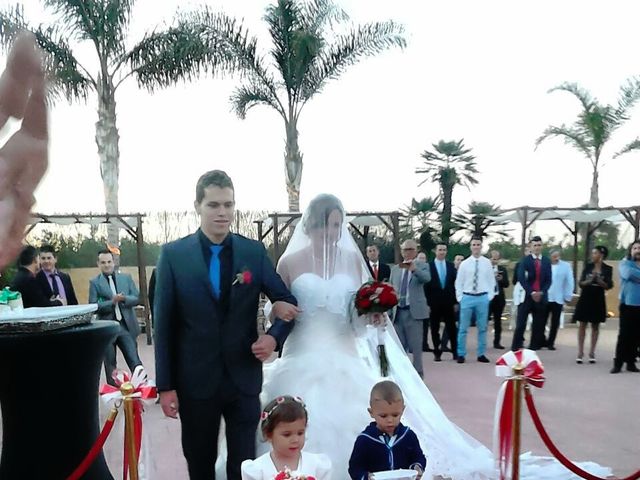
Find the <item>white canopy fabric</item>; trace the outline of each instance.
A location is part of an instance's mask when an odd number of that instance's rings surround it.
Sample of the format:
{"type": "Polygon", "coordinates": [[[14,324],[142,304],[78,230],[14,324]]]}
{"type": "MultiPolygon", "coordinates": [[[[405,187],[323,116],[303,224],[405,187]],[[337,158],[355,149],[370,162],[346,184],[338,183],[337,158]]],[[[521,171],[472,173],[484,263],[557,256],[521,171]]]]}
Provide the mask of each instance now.
{"type": "Polygon", "coordinates": [[[577,209],[547,208],[520,207],[516,209],[505,211],[501,214],[487,217],[495,222],[516,222],[521,223],[525,221],[526,214],[526,221],[539,220],[566,220],[575,222],[588,223],[600,222],[605,220],[616,223],[628,221],[621,213],[621,210],[628,210],[640,207],[611,208],[595,209],[577,209]]]}

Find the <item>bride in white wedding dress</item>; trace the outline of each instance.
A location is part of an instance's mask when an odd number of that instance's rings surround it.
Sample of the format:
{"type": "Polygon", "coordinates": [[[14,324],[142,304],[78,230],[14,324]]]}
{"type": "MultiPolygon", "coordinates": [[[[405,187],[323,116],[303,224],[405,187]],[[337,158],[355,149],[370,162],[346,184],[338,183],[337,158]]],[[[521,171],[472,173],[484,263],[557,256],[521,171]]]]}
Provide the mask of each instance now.
{"type": "MultiPolygon", "coordinates": [[[[281,357],[264,367],[265,375],[262,396],[264,401],[286,394],[302,397],[307,405],[309,418],[305,451],[329,454],[333,464],[333,480],[348,479],[347,464],[356,437],[370,421],[367,409],[370,389],[381,378],[376,352],[377,338],[373,329],[362,324],[353,311],[353,296],[362,283],[369,280],[369,273],[361,253],[348,231],[344,211],[339,200],[335,196],[323,194],[313,199],[298,225],[278,265],[278,271],[297,299],[302,312],[285,344],[281,357]]],[[[403,391],[406,405],[403,422],[415,431],[428,460],[424,480],[436,475],[455,480],[482,480],[498,478],[491,451],[459,428],[448,419],[412,365],[391,327],[387,329],[386,347],[390,365],[389,378],[397,383],[403,391]]],[[[527,456],[523,460],[521,479],[570,479],[575,477],[554,461],[527,456]]],[[[593,473],[606,476],[610,471],[589,463],[580,465],[593,473]]]]}

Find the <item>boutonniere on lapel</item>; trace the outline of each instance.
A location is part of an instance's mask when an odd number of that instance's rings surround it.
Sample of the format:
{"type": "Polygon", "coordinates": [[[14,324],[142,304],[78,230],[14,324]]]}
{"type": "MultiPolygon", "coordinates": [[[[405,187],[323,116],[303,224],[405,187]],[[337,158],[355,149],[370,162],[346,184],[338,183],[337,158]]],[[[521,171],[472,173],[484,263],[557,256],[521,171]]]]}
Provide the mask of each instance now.
{"type": "Polygon", "coordinates": [[[246,269],[243,270],[243,271],[236,274],[233,282],[232,285],[235,285],[240,284],[238,285],[250,284],[252,280],[252,275],[250,271],[246,269]]]}

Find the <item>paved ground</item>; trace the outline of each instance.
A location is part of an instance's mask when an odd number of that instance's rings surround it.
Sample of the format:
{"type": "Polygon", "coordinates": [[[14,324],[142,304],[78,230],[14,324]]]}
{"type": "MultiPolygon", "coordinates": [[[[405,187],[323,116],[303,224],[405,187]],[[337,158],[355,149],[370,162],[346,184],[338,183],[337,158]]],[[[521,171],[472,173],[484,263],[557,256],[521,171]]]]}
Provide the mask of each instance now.
{"type": "MultiPolygon", "coordinates": [[[[544,423],[554,441],[566,455],[575,460],[591,460],[612,467],[616,475],[623,477],[640,468],[640,374],[624,373],[617,375],[609,374],[617,330],[617,321],[609,320],[603,329],[597,353],[598,363],[594,365],[576,365],[576,329],[572,324],[561,330],[557,343],[558,350],[538,352],[546,367],[547,381],[543,389],[534,391],[537,406],[544,423]]],[[[425,381],[452,421],[487,445],[491,445],[493,412],[499,380],[495,378],[493,364],[480,364],[474,361],[459,365],[450,360],[450,354],[445,354],[446,361],[434,363],[431,354],[425,354],[425,381]]],[[[153,460],[146,460],[154,479],[187,479],[186,468],[181,452],[178,421],[164,418],[158,405],[149,405],[145,417],[145,427],[153,460]]],[[[105,450],[110,467],[117,479],[121,470],[122,429],[114,432],[105,450]]],[[[523,449],[546,455],[546,451],[526,414],[523,426],[523,449]]],[[[149,371],[153,376],[153,349],[145,344],[141,335],[139,347],[149,371]]],[[[475,329],[471,329],[468,358],[475,358],[475,329]]],[[[492,349],[487,353],[493,362],[501,352],[492,349]]],[[[511,332],[506,331],[505,344],[511,339],[511,332]]]]}

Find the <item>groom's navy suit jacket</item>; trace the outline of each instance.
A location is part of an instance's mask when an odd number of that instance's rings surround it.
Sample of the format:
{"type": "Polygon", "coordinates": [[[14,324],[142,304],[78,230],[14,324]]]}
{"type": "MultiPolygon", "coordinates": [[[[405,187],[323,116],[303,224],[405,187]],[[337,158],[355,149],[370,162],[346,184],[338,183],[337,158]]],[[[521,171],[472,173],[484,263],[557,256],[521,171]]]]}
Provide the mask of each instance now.
{"type": "MultiPolygon", "coordinates": [[[[155,318],[155,344],[156,382],[159,391],[177,390],[178,394],[195,399],[214,398],[217,394],[223,377],[230,378],[240,392],[250,395],[258,395],[262,386],[262,363],[251,353],[251,345],[258,339],[257,318],[259,296],[262,291],[273,302],[281,300],[294,304],[298,304],[275,270],[262,243],[234,234],[229,234],[232,253],[231,277],[220,281],[228,284],[226,301],[219,301],[214,294],[200,238],[202,233],[198,232],[163,246],[157,267],[154,308],[155,318]],[[252,281],[232,284],[237,274],[250,271],[252,281]]],[[[276,319],[268,333],[273,336],[280,348],[294,324],[276,319]]]]}

